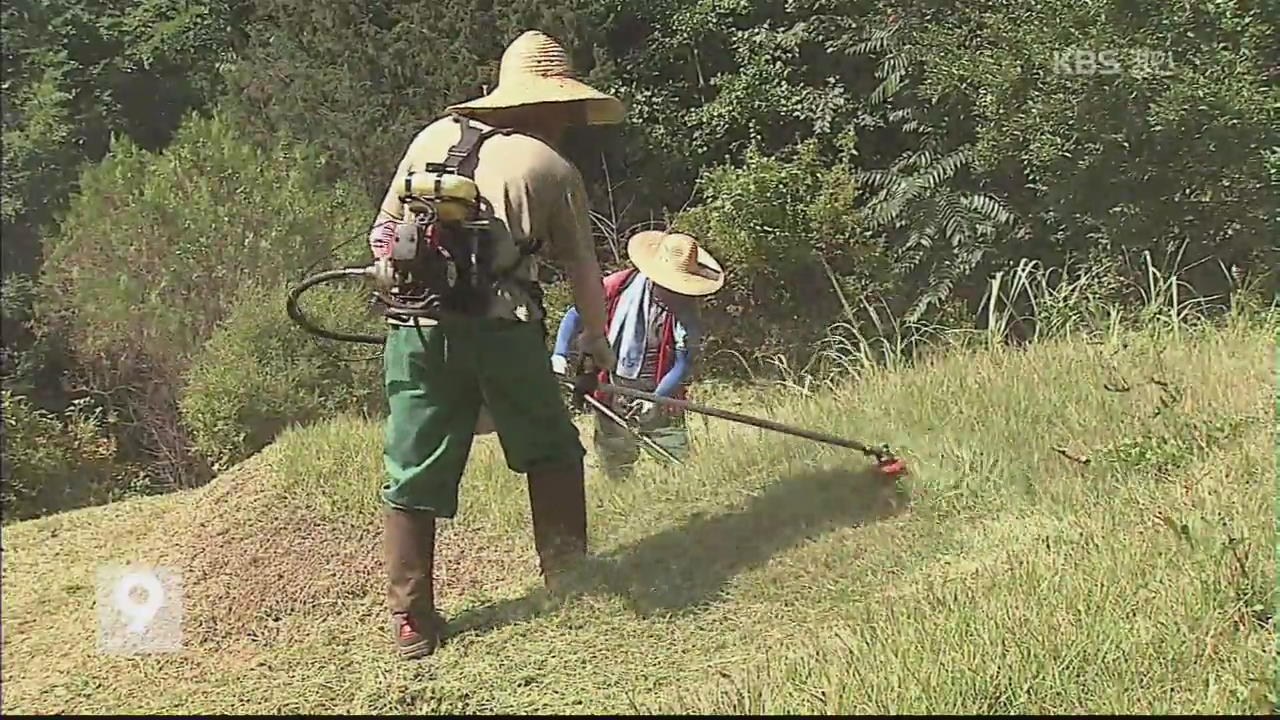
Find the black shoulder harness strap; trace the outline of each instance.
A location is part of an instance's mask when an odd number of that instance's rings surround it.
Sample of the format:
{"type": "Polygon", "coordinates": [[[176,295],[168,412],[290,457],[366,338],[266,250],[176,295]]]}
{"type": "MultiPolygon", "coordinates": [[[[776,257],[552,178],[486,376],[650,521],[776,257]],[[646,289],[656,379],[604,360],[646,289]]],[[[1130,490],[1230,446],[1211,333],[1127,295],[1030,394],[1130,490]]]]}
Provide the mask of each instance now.
{"type": "MultiPolygon", "coordinates": [[[[466,117],[456,114],[451,117],[460,124],[461,137],[447,152],[446,159],[442,163],[428,164],[427,169],[435,171],[441,170],[461,175],[473,180],[476,167],[478,163],[478,150],[485,140],[499,134],[506,135],[516,132],[512,129],[495,127],[483,130],[466,117]]],[[[531,245],[520,248],[521,255],[532,255],[541,248],[542,239],[537,237],[531,245]]]]}
{"type": "Polygon", "coordinates": [[[459,123],[461,130],[461,137],[447,152],[445,161],[427,166],[433,170],[437,169],[461,175],[474,180],[474,174],[478,160],[478,150],[485,140],[497,134],[512,134],[513,130],[506,128],[491,128],[483,130],[463,116],[453,114],[452,118],[459,123]]]}

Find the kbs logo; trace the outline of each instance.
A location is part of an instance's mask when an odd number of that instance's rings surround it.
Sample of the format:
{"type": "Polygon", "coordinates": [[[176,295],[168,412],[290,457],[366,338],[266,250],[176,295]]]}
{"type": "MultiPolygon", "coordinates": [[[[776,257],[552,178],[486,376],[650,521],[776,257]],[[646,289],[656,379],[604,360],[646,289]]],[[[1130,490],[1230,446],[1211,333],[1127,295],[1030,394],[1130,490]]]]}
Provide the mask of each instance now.
{"type": "Polygon", "coordinates": [[[1055,72],[1059,74],[1078,75],[1113,75],[1120,74],[1121,68],[1117,51],[1110,49],[1098,51],[1078,48],[1066,49],[1055,53],[1054,64],[1055,72]]]}
{"type": "Polygon", "coordinates": [[[1083,48],[1070,48],[1054,52],[1054,71],[1059,74],[1074,75],[1118,75],[1122,74],[1139,77],[1150,76],[1168,76],[1175,72],[1170,52],[1141,49],[1120,50],[1116,49],[1095,50],[1083,48]]]}

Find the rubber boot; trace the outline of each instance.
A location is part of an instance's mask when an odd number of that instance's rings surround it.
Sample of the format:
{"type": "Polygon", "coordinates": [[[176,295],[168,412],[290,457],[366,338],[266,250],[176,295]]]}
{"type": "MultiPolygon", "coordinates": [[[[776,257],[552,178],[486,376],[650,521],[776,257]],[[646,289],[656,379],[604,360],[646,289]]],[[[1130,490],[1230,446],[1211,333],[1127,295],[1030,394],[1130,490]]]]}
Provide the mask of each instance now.
{"type": "Polygon", "coordinates": [[[527,474],[535,546],[546,586],[553,594],[562,591],[564,573],[587,554],[587,525],[583,463],[579,461],[574,464],[558,468],[541,470],[527,474]]]}
{"type": "Polygon", "coordinates": [[[431,655],[440,644],[445,622],[435,609],[433,576],[435,536],[435,517],[427,513],[384,507],[384,545],[386,569],[388,577],[387,598],[394,640],[399,654],[407,660],[431,655]]]}

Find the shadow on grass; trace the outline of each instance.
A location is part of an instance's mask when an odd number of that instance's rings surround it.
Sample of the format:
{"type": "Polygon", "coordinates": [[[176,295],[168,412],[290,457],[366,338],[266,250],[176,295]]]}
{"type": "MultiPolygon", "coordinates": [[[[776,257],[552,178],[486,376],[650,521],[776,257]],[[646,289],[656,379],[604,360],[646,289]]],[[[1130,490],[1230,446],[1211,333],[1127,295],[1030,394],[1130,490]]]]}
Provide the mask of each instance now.
{"type": "Polygon", "coordinates": [[[469,610],[450,621],[449,637],[483,632],[508,624],[526,620],[553,609],[566,594],[613,595],[625,598],[637,616],[689,612],[715,602],[732,577],[768,562],[775,554],[835,529],[865,524],[886,518],[905,508],[907,491],[872,468],[864,471],[822,470],[787,476],[768,486],[743,508],[716,515],[695,514],[680,525],[603,555],[591,557],[567,579],[567,588],[557,598],[540,588],[523,597],[469,610]]]}

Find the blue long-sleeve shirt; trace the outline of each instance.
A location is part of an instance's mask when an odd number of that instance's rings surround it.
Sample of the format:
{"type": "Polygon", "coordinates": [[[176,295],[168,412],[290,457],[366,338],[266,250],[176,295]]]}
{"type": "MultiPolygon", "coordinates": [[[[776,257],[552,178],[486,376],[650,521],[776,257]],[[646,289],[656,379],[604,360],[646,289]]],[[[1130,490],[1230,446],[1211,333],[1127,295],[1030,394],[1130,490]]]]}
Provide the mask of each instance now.
{"type": "MultiPolygon", "coordinates": [[[[692,371],[700,336],[688,332],[686,327],[684,332],[677,332],[677,344],[675,350],[675,360],[671,369],[660,379],[654,393],[664,397],[671,397],[688,378],[692,371]]],[[[554,354],[567,357],[572,339],[580,332],[581,320],[576,307],[571,307],[562,320],[557,333],[554,354]]],[[[680,319],[675,322],[680,326],[680,319]]]]}

